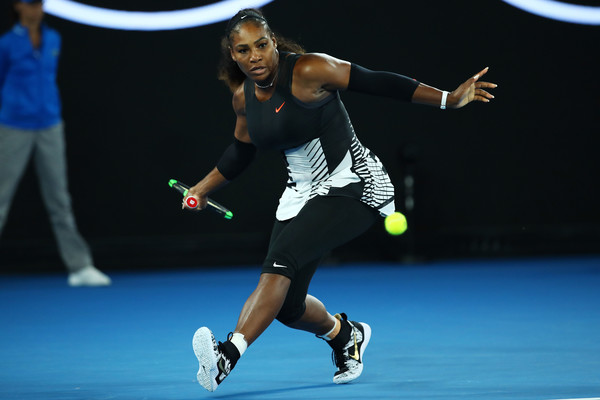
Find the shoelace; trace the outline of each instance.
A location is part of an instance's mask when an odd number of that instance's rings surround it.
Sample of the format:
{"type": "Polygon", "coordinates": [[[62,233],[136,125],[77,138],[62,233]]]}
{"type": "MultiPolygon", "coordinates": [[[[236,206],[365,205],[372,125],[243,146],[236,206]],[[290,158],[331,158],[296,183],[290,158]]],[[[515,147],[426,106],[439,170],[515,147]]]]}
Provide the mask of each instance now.
{"type": "MultiPolygon", "coordinates": [[[[219,370],[227,375],[231,372],[231,361],[225,356],[225,352],[223,350],[223,343],[219,341],[218,344],[219,357],[217,360],[217,366],[219,370]]],[[[233,334],[233,332],[229,332],[227,336],[227,340],[230,340],[233,334]]]]}

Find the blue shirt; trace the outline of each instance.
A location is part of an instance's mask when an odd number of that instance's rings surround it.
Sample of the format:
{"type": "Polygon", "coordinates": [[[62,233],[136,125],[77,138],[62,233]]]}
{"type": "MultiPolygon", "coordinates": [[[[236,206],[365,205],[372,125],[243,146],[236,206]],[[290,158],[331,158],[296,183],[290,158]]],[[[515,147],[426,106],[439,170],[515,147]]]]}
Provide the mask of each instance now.
{"type": "Polygon", "coordinates": [[[49,127],[59,122],[61,118],[61,104],[56,79],[61,40],[58,32],[42,24],[40,48],[34,48],[29,37],[28,30],[18,23],[10,31],[0,37],[0,124],[23,129],[40,129],[49,127]]]}

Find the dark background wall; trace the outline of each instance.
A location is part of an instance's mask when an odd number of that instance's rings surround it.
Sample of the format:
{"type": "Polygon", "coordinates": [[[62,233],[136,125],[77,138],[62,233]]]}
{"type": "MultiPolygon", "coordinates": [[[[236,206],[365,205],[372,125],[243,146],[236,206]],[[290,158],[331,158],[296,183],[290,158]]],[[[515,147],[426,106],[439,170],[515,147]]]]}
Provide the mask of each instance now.
{"type": "MultiPolygon", "coordinates": [[[[309,51],[324,52],[371,68],[399,72],[448,91],[487,65],[491,68],[485,79],[499,84],[491,104],[472,104],[462,110],[443,110],[351,93],[342,94],[360,140],[380,156],[398,189],[398,210],[404,209],[404,184],[406,173],[414,177],[414,210],[408,213],[410,230],[402,237],[389,237],[378,224],[360,238],[332,253],[330,260],[405,260],[411,256],[422,258],[500,256],[585,253],[600,251],[599,162],[600,90],[597,59],[600,27],[569,24],[532,15],[499,1],[417,1],[413,2],[295,1],[277,0],[263,8],[275,31],[301,42],[309,51]]],[[[280,154],[265,152],[239,179],[212,197],[232,209],[236,217],[228,222],[209,212],[194,215],[180,211],[180,197],[166,185],[170,177],[194,184],[213,167],[223,148],[231,141],[234,123],[230,92],[215,76],[220,39],[225,23],[183,30],[156,32],[121,31],[90,27],[48,16],[47,22],[63,34],[63,50],[59,78],[66,124],[70,187],[79,228],[91,244],[98,266],[107,269],[261,263],[277,203],[286,178],[280,154]]],[[[5,270],[62,269],[31,168],[21,183],[0,243],[0,267],[5,270]]],[[[124,9],[157,10],[164,2],[157,1],[95,2],[124,9]]],[[[179,1],[172,7],[188,7],[199,3],[179,1]]]]}

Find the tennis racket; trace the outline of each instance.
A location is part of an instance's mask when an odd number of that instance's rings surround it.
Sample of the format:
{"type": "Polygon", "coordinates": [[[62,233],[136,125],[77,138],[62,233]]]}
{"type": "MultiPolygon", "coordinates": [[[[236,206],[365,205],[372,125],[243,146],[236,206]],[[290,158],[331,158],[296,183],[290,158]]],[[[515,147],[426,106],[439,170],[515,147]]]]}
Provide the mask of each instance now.
{"type": "MultiPolygon", "coordinates": [[[[189,186],[185,184],[174,179],[169,180],[169,186],[176,190],[184,196],[184,200],[187,206],[193,209],[198,206],[198,202],[195,198],[190,196],[188,198],[187,195],[189,190],[189,186]]],[[[233,218],[233,213],[229,210],[223,206],[213,200],[209,198],[207,204],[210,209],[222,215],[224,218],[229,220],[233,218]]]]}

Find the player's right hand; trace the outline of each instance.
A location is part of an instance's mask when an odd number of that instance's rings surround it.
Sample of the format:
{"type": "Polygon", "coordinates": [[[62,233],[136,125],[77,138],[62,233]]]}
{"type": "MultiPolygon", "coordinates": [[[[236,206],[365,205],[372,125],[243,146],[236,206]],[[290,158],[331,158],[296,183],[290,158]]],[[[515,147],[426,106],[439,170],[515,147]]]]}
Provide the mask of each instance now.
{"type": "Polygon", "coordinates": [[[182,205],[182,209],[186,209],[195,211],[199,211],[204,209],[207,205],[207,196],[200,196],[189,194],[183,198],[182,205]]]}

